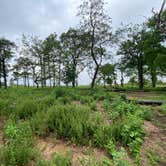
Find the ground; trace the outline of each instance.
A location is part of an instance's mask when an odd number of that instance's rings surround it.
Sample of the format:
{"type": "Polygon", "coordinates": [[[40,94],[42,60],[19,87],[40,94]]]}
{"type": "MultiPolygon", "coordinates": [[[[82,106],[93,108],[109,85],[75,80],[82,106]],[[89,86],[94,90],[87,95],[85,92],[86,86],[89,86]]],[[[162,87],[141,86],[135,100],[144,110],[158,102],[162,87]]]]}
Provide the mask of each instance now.
{"type": "MultiPolygon", "coordinates": [[[[159,107],[151,107],[151,108],[154,113],[154,117],[153,121],[144,121],[144,125],[143,127],[145,131],[146,134],[143,146],[142,145],[141,155],[142,161],[141,165],[147,166],[152,165],[165,166],[166,164],[166,117],[165,115],[161,113],[161,108],[159,107]]],[[[144,99],[149,100],[159,100],[164,102],[165,100],[165,98],[163,97],[165,93],[144,92],[128,92],[126,94],[129,99],[133,99],[142,100],[144,99]]]]}
{"type": "MultiPolygon", "coordinates": [[[[166,166],[166,115],[162,112],[162,108],[159,106],[149,106],[153,114],[153,119],[150,121],[145,120],[143,126],[146,136],[145,134],[144,142],[140,151],[141,157],[140,165],[145,166],[157,165],[158,166],[166,166]]],[[[71,153],[72,155],[72,166],[81,166],[81,160],[87,161],[92,158],[97,161],[103,160],[103,157],[109,158],[108,151],[107,153],[105,149],[97,148],[93,146],[85,146],[77,145],[68,141],[64,139],[58,139],[53,135],[49,135],[43,138],[35,136],[36,148],[39,149],[43,159],[47,161],[51,160],[54,154],[59,153],[64,153],[62,154],[71,153]]],[[[159,100],[165,102],[166,97],[164,99],[165,92],[161,94],[157,92],[128,92],[124,94],[130,99],[134,99],[140,100],[144,99],[149,100],[159,100]]],[[[105,112],[103,107],[103,103],[99,101],[97,104],[97,111],[101,113],[104,118],[104,122],[106,125],[110,123],[107,112],[105,112]]],[[[4,145],[4,137],[3,132],[6,121],[6,117],[1,115],[0,122],[0,146],[4,145]]],[[[127,158],[131,165],[136,165],[133,158],[126,147],[125,147],[128,154],[127,158]]],[[[73,101],[73,105],[81,105],[80,101],[73,101]]]]}

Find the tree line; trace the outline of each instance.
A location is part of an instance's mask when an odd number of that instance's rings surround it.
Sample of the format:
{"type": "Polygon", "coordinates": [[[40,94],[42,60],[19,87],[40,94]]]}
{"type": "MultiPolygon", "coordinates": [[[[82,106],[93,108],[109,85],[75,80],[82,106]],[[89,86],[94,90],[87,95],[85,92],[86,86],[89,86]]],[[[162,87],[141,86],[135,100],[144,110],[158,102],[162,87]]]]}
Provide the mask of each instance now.
{"type": "Polygon", "coordinates": [[[143,89],[144,86],[147,79],[150,79],[152,87],[156,87],[158,76],[166,76],[166,17],[165,0],[163,2],[159,12],[152,10],[152,17],[147,19],[143,24],[137,25],[124,26],[113,32],[112,27],[112,22],[111,18],[106,12],[104,0],[84,0],[78,10],[78,15],[80,18],[80,23],[78,28],[70,28],[67,32],[63,33],[59,36],[54,32],[44,39],[34,36],[22,36],[21,44],[16,46],[16,44],[5,38],[0,38],[0,87],[4,86],[7,87],[7,77],[10,77],[10,82],[16,84],[17,86],[21,85],[28,86],[32,85],[38,87],[45,87],[49,85],[50,87],[61,86],[62,83],[67,86],[71,85],[74,87],[78,86],[78,78],[80,73],[86,69],[91,79],[91,89],[97,84],[111,85],[113,84],[117,85],[117,73],[121,75],[121,86],[124,86],[124,81],[126,76],[130,77],[130,82],[134,82],[138,83],[139,89],[143,89]],[[117,48],[116,55],[113,56],[110,50],[117,48]],[[114,63],[115,56],[119,59],[118,63],[114,63]]]}

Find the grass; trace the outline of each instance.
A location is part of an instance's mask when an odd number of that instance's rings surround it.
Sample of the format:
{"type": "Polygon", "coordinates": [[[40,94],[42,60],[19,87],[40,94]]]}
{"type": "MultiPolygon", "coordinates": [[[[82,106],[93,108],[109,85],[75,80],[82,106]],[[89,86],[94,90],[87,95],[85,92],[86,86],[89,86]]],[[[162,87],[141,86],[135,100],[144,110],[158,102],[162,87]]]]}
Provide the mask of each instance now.
{"type": "MultiPolygon", "coordinates": [[[[65,154],[56,154],[50,162],[45,161],[42,157],[33,157],[33,151],[37,150],[34,146],[35,141],[33,137],[41,137],[45,138],[50,135],[54,135],[55,139],[60,139],[68,141],[75,144],[93,147],[97,147],[103,149],[109,153],[110,155],[109,159],[104,159],[100,163],[92,159],[89,160],[89,165],[102,165],[100,164],[111,165],[110,163],[119,163],[116,165],[129,165],[125,159],[121,164],[122,159],[127,153],[125,149],[129,150],[136,162],[140,155],[140,151],[144,138],[145,134],[142,127],[144,119],[149,120],[153,118],[148,107],[141,107],[132,102],[128,102],[125,96],[98,88],[92,91],[85,87],[80,87],[75,89],[62,87],[60,88],[43,88],[45,89],[27,88],[20,87],[18,88],[0,89],[0,116],[3,117],[5,116],[8,120],[4,129],[5,143],[1,149],[0,158],[4,165],[25,165],[32,160],[38,165],[44,166],[51,165],[71,165],[71,155],[65,154]],[[120,150],[116,147],[120,144],[125,147],[120,150]],[[109,120],[107,124],[105,117],[109,120]],[[114,146],[114,150],[110,148],[114,146]],[[99,103],[102,105],[99,107],[99,103]]],[[[159,94],[156,92],[160,97],[164,99],[164,94],[159,94]]],[[[86,161],[82,161],[82,165],[86,165],[86,161]]],[[[163,105],[163,110],[166,108],[163,105]]]]}

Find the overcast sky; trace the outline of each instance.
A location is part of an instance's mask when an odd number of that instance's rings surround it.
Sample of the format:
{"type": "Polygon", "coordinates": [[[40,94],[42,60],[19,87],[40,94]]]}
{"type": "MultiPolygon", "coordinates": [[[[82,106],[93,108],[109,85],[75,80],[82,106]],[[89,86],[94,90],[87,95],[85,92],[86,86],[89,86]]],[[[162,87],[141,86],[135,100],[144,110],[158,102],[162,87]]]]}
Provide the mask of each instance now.
{"type": "MultiPolygon", "coordinates": [[[[77,8],[82,0],[0,0],[0,37],[5,37],[14,40],[23,34],[32,34],[41,36],[43,38],[53,32],[57,32],[59,34],[65,31],[70,27],[77,26],[80,20],[76,16],[77,12],[77,8]]],[[[122,22],[126,24],[131,23],[140,23],[144,21],[146,16],[147,17],[151,16],[151,9],[154,8],[157,10],[161,7],[162,0],[107,0],[108,4],[108,10],[113,22],[113,29],[116,29],[120,24],[122,22]]],[[[85,80],[83,75],[81,78],[85,80]]]]}

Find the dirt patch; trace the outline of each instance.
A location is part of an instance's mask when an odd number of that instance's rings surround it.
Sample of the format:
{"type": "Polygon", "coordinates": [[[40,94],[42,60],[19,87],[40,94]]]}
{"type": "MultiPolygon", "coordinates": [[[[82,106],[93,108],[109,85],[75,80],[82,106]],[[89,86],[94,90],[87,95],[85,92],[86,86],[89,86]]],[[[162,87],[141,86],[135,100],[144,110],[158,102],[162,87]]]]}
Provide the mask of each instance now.
{"type": "Polygon", "coordinates": [[[148,153],[153,152],[157,153],[160,158],[160,159],[162,162],[161,164],[159,163],[158,165],[166,165],[166,158],[165,160],[166,152],[166,134],[164,134],[163,129],[156,126],[150,122],[149,121],[145,121],[144,124],[144,128],[146,135],[144,143],[142,147],[141,153],[141,157],[142,161],[141,165],[146,166],[151,165],[151,164],[147,156],[148,153]]]}
{"type": "Polygon", "coordinates": [[[44,159],[47,160],[51,160],[54,154],[56,153],[60,153],[64,154],[68,152],[71,152],[72,156],[72,166],[77,166],[81,165],[80,160],[81,159],[87,160],[93,157],[97,160],[101,161],[103,157],[107,156],[107,153],[103,150],[95,148],[93,148],[82,146],[77,146],[73,144],[71,145],[68,144],[70,143],[60,140],[55,140],[52,138],[48,138],[44,139],[38,139],[37,142],[37,146],[40,150],[42,153],[44,159]]]}
{"type": "Polygon", "coordinates": [[[128,92],[124,94],[126,95],[128,99],[148,99],[157,98],[161,95],[155,94],[152,92],[128,92]]]}
{"type": "Polygon", "coordinates": [[[100,111],[103,116],[104,120],[104,124],[109,125],[110,125],[111,121],[109,117],[108,112],[107,113],[105,109],[104,111],[103,101],[99,101],[97,104],[97,110],[99,113],[100,111]]]}
{"type": "Polygon", "coordinates": [[[80,101],[75,100],[71,102],[73,103],[71,104],[76,105],[82,105],[80,101]]]}

